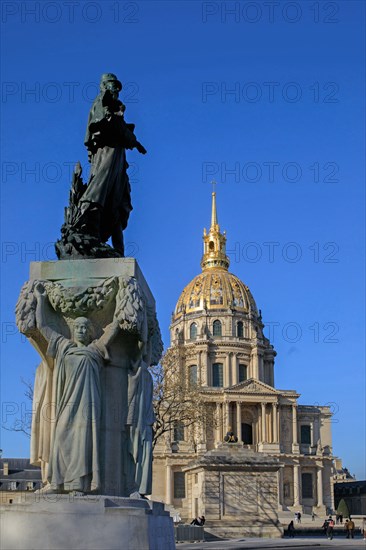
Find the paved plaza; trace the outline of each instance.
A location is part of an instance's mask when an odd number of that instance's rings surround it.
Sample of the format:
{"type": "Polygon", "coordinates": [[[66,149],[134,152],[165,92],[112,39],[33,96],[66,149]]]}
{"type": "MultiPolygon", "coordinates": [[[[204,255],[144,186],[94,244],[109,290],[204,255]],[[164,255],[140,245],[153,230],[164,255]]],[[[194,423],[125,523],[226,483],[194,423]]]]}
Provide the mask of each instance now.
{"type": "Polygon", "coordinates": [[[283,548],[288,550],[301,548],[305,548],[309,549],[314,548],[328,549],[335,548],[339,549],[354,548],[366,548],[366,541],[359,537],[351,540],[341,537],[335,538],[331,541],[325,538],[319,537],[303,537],[298,539],[273,539],[253,538],[233,539],[225,541],[200,542],[196,543],[177,543],[177,550],[215,550],[268,549],[281,549],[283,548]]]}

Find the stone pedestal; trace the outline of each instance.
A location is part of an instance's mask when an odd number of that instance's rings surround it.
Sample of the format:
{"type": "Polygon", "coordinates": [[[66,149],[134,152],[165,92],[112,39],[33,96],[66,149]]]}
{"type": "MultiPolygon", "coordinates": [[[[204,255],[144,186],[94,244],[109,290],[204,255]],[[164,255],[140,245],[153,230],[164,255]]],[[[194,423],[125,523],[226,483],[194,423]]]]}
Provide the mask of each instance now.
{"type": "Polygon", "coordinates": [[[100,550],[104,548],[111,550],[175,550],[173,522],[169,513],[164,511],[164,504],[156,502],[104,496],[77,497],[70,495],[33,495],[28,495],[25,502],[1,506],[0,547],[7,550],[100,550]]]}
{"type": "MultiPolygon", "coordinates": [[[[250,450],[244,449],[238,444],[223,444],[218,448],[208,452],[184,468],[187,476],[188,488],[188,495],[193,487],[195,474],[200,475],[204,490],[201,496],[200,510],[206,518],[205,529],[214,534],[221,537],[238,538],[245,536],[260,536],[281,537],[284,533],[278,518],[278,470],[282,466],[276,457],[265,456],[250,450]]],[[[193,503],[189,504],[193,513],[193,503]]]]}

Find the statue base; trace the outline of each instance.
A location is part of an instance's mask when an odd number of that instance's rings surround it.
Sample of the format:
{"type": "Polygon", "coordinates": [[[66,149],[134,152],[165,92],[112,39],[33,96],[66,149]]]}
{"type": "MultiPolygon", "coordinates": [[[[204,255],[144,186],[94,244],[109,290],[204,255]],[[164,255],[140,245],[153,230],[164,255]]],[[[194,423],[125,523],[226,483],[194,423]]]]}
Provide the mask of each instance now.
{"type": "Polygon", "coordinates": [[[135,499],[98,496],[48,495],[29,494],[23,502],[0,506],[1,517],[0,540],[0,547],[9,550],[71,550],[99,550],[104,547],[110,550],[151,550],[174,550],[175,546],[173,522],[168,512],[164,512],[164,504],[143,499],[135,499]]]}

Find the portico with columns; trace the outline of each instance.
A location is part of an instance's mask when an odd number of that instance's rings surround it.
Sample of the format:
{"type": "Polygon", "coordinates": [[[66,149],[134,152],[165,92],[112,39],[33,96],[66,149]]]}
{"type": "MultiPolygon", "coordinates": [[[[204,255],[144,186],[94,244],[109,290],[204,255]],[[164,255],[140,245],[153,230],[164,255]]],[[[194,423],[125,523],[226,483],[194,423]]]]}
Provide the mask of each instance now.
{"type": "MultiPolygon", "coordinates": [[[[213,192],[211,224],[209,231],[204,230],[204,251],[201,263],[202,271],[183,290],[174,309],[170,329],[171,343],[167,356],[181,346],[187,352],[180,371],[187,379],[193,371],[205,403],[210,421],[194,432],[197,441],[192,445],[192,434],[188,428],[180,433],[181,440],[175,441],[172,433],[168,441],[158,443],[154,451],[153,484],[153,498],[170,503],[186,520],[202,513],[213,523],[226,514],[217,510],[205,492],[212,480],[206,467],[211,458],[232,453],[244,487],[258,465],[258,477],[267,480],[275,494],[271,505],[276,512],[287,510],[323,514],[333,509],[331,485],[332,468],[331,413],[329,407],[299,405],[300,394],[293,390],[284,390],[275,388],[274,367],[276,351],[263,332],[262,316],[247,285],[229,271],[229,259],[226,254],[226,233],[221,233],[217,217],[216,196],[213,192]],[[237,439],[237,443],[224,443],[225,435],[231,431],[237,439]],[[254,465],[251,474],[245,458],[254,465]]],[[[218,470],[217,492],[222,487],[229,470],[227,465],[218,470]]],[[[231,501],[230,510],[235,509],[231,501]]]]}

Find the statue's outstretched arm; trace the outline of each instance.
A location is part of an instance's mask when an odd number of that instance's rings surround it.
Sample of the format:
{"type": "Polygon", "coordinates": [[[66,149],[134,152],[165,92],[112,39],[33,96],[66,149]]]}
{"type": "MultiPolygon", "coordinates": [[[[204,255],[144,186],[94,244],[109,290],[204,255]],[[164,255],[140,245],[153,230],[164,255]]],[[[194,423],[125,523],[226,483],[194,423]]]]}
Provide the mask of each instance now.
{"type": "Polygon", "coordinates": [[[118,320],[114,319],[105,329],[103,335],[97,340],[107,348],[111,343],[120,331],[119,323],[118,320]]]}
{"type": "Polygon", "coordinates": [[[37,301],[36,312],[36,324],[38,329],[46,340],[49,341],[54,336],[59,336],[59,334],[50,327],[47,323],[47,315],[46,311],[49,306],[47,294],[44,287],[42,283],[37,283],[34,288],[34,293],[36,297],[37,301]]]}

